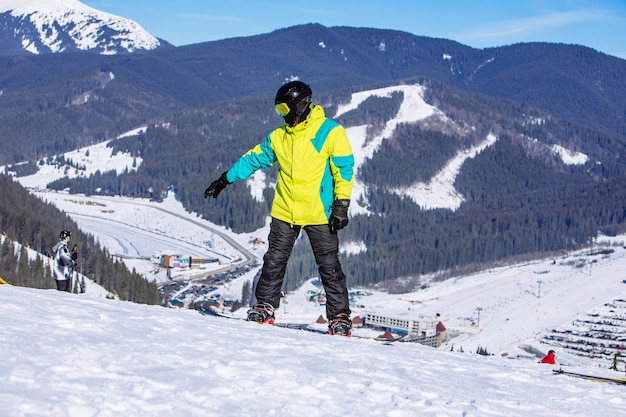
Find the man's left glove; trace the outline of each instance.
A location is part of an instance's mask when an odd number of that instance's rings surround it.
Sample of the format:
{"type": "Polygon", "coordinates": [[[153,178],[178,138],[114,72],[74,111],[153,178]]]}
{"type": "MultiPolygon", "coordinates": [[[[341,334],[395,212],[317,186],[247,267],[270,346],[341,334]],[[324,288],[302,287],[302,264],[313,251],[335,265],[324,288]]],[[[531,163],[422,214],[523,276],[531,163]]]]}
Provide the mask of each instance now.
{"type": "Polygon", "coordinates": [[[207,197],[211,196],[216,199],[220,193],[230,182],[226,179],[227,172],[224,172],[220,177],[220,178],[211,183],[209,187],[208,186],[204,192],[204,198],[209,198],[207,197]]]}
{"type": "Polygon", "coordinates": [[[338,199],[334,201],[332,213],[330,219],[330,224],[331,232],[334,233],[338,230],[342,229],[347,225],[349,221],[348,216],[348,211],[350,200],[344,199],[338,199]]]}

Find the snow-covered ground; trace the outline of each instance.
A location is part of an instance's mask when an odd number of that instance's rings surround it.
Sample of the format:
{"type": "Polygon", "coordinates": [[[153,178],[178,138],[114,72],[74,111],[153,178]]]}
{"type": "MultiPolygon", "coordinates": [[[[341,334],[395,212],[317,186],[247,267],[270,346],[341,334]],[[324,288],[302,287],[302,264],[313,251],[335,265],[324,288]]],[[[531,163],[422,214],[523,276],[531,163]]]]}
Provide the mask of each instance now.
{"type": "MultiPolygon", "coordinates": [[[[36,417],[229,416],[461,416],[545,417],[566,416],[604,417],[625,415],[624,387],[551,374],[559,366],[537,364],[537,358],[515,360],[435,349],[413,343],[396,343],[390,346],[368,339],[336,337],[234,320],[203,316],[194,311],[141,305],[84,294],[80,295],[0,285],[0,310],[2,318],[0,329],[0,408],[6,417],[36,417]]],[[[563,367],[570,370],[599,373],[609,372],[587,367],[563,367]]]]}

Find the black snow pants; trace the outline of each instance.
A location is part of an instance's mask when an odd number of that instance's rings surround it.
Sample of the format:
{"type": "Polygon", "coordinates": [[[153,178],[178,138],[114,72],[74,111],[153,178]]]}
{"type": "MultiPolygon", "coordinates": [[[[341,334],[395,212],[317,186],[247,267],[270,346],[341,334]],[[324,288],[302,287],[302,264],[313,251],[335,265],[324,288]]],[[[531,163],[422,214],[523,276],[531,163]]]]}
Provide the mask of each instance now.
{"type": "Polygon", "coordinates": [[[56,282],[58,292],[59,291],[63,291],[70,292],[71,290],[71,279],[66,279],[68,280],[55,280],[56,282]]]}
{"type": "Polygon", "coordinates": [[[264,261],[259,280],[255,293],[258,303],[268,303],[277,308],[279,307],[281,290],[288,260],[301,229],[304,228],[310,242],[318,268],[319,275],[326,293],[326,316],[329,321],[333,319],[340,313],[350,314],[348,294],[345,277],[338,258],[338,237],[336,233],[332,233],[328,224],[320,225],[296,226],[272,217],[268,241],[268,250],[264,256],[264,261]]]}

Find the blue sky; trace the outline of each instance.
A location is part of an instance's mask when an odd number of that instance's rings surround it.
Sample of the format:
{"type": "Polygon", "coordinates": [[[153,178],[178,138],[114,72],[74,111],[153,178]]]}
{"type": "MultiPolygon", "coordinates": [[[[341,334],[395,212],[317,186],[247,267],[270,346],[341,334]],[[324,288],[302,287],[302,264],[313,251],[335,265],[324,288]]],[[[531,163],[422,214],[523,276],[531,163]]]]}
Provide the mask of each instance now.
{"type": "Polygon", "coordinates": [[[325,26],[347,26],[402,30],[416,35],[450,39],[477,48],[507,45],[515,43],[537,41],[584,45],[608,54],[626,59],[626,0],[476,0],[472,1],[460,0],[371,0],[319,0],[308,2],[273,0],[178,0],[80,0],[85,4],[96,9],[135,20],[152,34],[177,46],[222,39],[267,33],[280,28],[309,23],[319,23],[325,26]]]}

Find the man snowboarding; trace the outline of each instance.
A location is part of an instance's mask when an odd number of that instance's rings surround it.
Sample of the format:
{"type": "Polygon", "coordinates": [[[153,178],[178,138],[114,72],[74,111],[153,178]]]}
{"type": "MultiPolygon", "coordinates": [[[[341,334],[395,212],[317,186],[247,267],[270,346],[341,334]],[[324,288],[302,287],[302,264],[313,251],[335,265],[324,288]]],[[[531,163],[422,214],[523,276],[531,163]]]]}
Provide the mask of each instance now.
{"type": "Polygon", "coordinates": [[[280,87],[275,96],[275,108],[278,114],[283,117],[285,124],[269,133],[264,141],[246,153],[204,191],[204,197],[216,197],[228,184],[245,179],[257,170],[267,168],[278,163],[277,182],[271,213],[271,220],[268,245],[255,293],[257,302],[248,312],[247,320],[262,323],[274,323],[274,310],[279,306],[282,286],[287,264],[297,237],[302,229],[307,233],[327,297],[326,311],[330,334],[350,336],[352,327],[346,281],[338,256],[338,240],[337,231],[348,225],[348,211],[354,176],[354,159],[351,147],[344,128],[335,121],[326,117],[322,107],[311,102],[312,91],[308,84],[294,80],[280,87]]]}
{"type": "Polygon", "coordinates": [[[57,286],[57,290],[71,292],[71,284],[74,266],[76,265],[76,260],[77,256],[76,252],[71,253],[68,246],[68,243],[71,237],[71,232],[67,230],[62,230],[60,233],[60,240],[53,248],[53,276],[57,286]]]}

